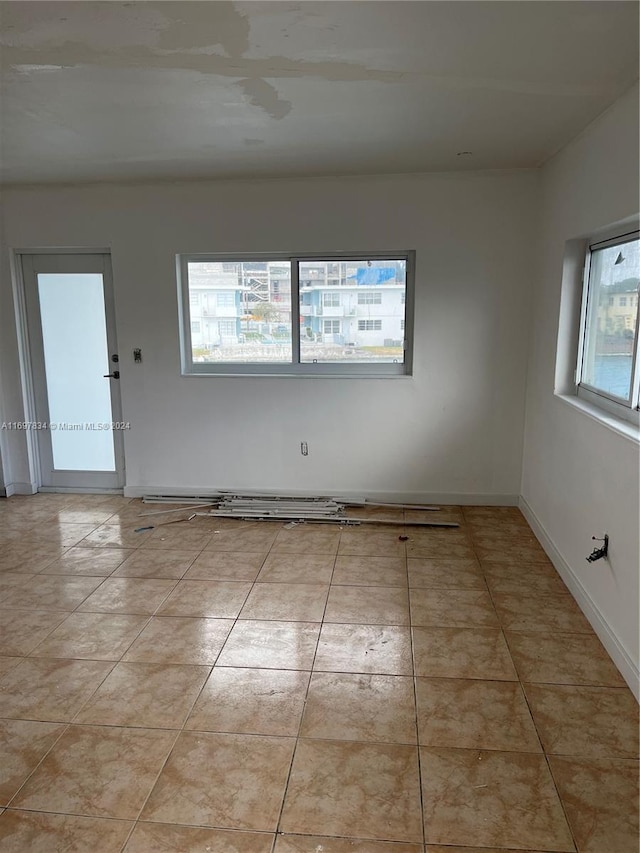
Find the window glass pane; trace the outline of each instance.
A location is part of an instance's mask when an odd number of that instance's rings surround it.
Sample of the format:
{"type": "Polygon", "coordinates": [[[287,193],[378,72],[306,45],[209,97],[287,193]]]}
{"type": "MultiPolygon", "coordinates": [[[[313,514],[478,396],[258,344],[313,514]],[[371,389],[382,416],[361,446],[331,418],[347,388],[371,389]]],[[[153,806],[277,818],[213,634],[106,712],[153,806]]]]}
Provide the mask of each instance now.
{"type": "Polygon", "coordinates": [[[300,294],[300,350],[302,363],[403,363],[406,280],[406,259],[351,259],[324,261],[301,261],[299,268],[300,294]]]}
{"type": "Polygon", "coordinates": [[[193,363],[290,363],[292,359],[291,332],[291,268],[289,263],[266,261],[237,262],[189,261],[188,266],[188,277],[193,363]]]}
{"type": "Polygon", "coordinates": [[[637,331],[638,289],[640,281],[640,241],[636,239],[631,241],[593,250],[591,254],[584,353],[582,371],[582,382],[609,395],[628,401],[631,394],[632,366],[635,338],[637,331]]]}

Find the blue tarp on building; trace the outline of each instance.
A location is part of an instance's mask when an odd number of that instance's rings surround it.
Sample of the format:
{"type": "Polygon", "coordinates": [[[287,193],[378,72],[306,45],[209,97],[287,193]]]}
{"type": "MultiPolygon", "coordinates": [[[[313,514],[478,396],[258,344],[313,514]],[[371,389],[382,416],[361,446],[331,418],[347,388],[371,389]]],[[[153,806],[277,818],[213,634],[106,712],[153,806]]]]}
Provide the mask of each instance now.
{"type": "Polygon", "coordinates": [[[389,281],[395,278],[396,272],[394,268],[390,267],[366,267],[362,268],[358,268],[355,275],[357,285],[379,285],[389,281]]]}

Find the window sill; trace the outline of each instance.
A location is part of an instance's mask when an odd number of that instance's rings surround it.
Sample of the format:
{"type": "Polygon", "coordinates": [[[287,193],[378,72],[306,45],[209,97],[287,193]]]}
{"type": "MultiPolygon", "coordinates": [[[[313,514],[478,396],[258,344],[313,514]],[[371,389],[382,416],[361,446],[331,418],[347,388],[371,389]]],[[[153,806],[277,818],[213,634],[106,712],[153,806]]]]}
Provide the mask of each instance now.
{"type": "Polygon", "coordinates": [[[640,444],[640,428],[629,422],[617,417],[593,404],[573,395],[555,393],[556,398],[575,409],[579,410],[588,417],[636,444],[640,444]]]}
{"type": "Polygon", "coordinates": [[[217,379],[224,378],[234,379],[253,378],[266,379],[270,378],[281,379],[335,379],[378,380],[383,379],[396,381],[401,380],[410,380],[414,378],[412,373],[334,373],[328,372],[324,373],[290,372],[267,372],[263,373],[257,372],[190,372],[182,371],[181,376],[187,378],[213,378],[217,379]]]}

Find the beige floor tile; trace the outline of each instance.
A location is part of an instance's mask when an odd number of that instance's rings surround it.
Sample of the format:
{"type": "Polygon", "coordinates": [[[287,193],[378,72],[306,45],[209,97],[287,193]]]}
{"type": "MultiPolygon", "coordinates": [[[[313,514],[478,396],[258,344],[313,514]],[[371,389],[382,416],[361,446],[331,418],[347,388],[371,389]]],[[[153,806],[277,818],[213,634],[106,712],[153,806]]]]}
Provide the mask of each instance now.
{"type": "Polygon", "coordinates": [[[423,849],[421,845],[396,842],[372,841],[321,836],[297,835],[279,835],[273,853],[316,853],[320,851],[324,853],[422,853],[423,849]]]}
{"type": "Polygon", "coordinates": [[[413,588],[465,588],[486,590],[486,584],[479,564],[475,559],[467,558],[457,559],[437,558],[421,559],[409,558],[407,562],[409,581],[409,586],[413,588]]]}
{"type": "Polygon", "coordinates": [[[138,499],[115,510],[106,523],[111,524],[130,525],[134,527],[144,526],[184,517],[188,517],[193,511],[184,505],[172,504],[153,505],[144,503],[138,499]],[[150,515],[157,512],[162,512],[162,514],[150,515]]]}
{"type": "Polygon", "coordinates": [[[297,736],[309,680],[309,672],[244,668],[216,667],[207,681],[185,726],[189,730],[195,730],[279,736],[297,736]]]}
{"type": "Polygon", "coordinates": [[[457,628],[439,627],[421,628],[412,628],[414,650],[415,674],[419,676],[434,677],[467,678],[515,681],[517,677],[503,634],[500,630],[491,628],[457,628]]]}
{"type": "Polygon", "coordinates": [[[217,661],[218,666],[252,667],[276,669],[310,670],[313,663],[320,627],[318,623],[251,621],[240,621],[233,628],[217,661]]]}
{"type": "Polygon", "coordinates": [[[172,579],[118,578],[111,577],[106,579],[95,593],[85,600],[78,610],[82,612],[118,613],[132,615],[151,615],[158,609],[176,585],[176,581],[172,579]]]}
{"type": "Polygon", "coordinates": [[[462,847],[445,845],[447,846],[426,844],[425,853],[543,853],[543,851],[519,850],[493,847],[470,847],[466,846],[462,847]]]}
{"type": "Polygon", "coordinates": [[[22,657],[16,656],[0,656],[0,678],[6,673],[22,661],[22,657]]]}
{"type": "Polygon", "coordinates": [[[331,588],[325,615],[325,622],[361,624],[410,625],[409,600],[406,587],[360,586],[342,586],[333,584],[331,588]]]}
{"type": "Polygon", "coordinates": [[[251,590],[238,618],[243,619],[320,622],[322,620],[329,591],[329,584],[256,583],[251,590]]]}
{"type": "Polygon", "coordinates": [[[28,538],[31,527],[23,527],[18,529],[13,525],[0,525],[0,547],[4,548],[16,544],[21,544],[27,542],[33,545],[43,545],[28,538]]]}
{"type": "Polygon", "coordinates": [[[299,525],[293,528],[284,528],[279,531],[272,547],[272,554],[296,554],[333,555],[337,553],[340,536],[339,528],[333,529],[322,529],[312,526],[299,525]]]}
{"type": "Polygon", "coordinates": [[[518,566],[499,563],[484,563],[484,569],[487,583],[492,593],[502,593],[510,595],[528,595],[532,596],[545,595],[569,595],[569,591],[553,567],[543,563],[534,563],[518,566]]]}
{"type": "Polygon", "coordinates": [[[188,521],[183,525],[158,526],[154,529],[148,539],[143,542],[141,547],[150,550],[180,550],[200,552],[210,541],[211,535],[198,527],[190,527],[188,521]]]}
{"type": "Polygon", "coordinates": [[[219,533],[214,533],[210,538],[205,550],[209,551],[256,552],[266,553],[273,544],[280,528],[276,523],[265,522],[252,525],[247,524],[241,531],[234,528],[226,529],[222,528],[219,533]]]}
{"type": "Polygon", "coordinates": [[[191,617],[176,617],[163,616],[152,618],[124,656],[124,661],[153,662],[171,664],[213,665],[217,658],[233,626],[233,620],[227,620],[191,617]]]}
{"type": "Polygon", "coordinates": [[[392,530],[385,529],[381,530],[368,526],[356,529],[349,528],[342,532],[338,549],[338,556],[365,556],[403,558],[405,554],[404,541],[399,540],[399,535],[405,535],[404,528],[397,527],[392,530]]]}
{"type": "Polygon", "coordinates": [[[175,740],[176,732],[147,729],[78,726],[71,726],[58,741],[11,803],[12,807],[90,816],[132,819],[137,816],[175,740]]]}
{"type": "Polygon", "coordinates": [[[64,549],[53,546],[33,546],[17,543],[13,545],[2,547],[0,551],[0,573],[8,571],[36,574],[42,571],[56,561],[64,553],[64,549]]]}
{"type": "Polygon", "coordinates": [[[112,668],[112,664],[93,660],[58,660],[38,658],[28,658],[4,676],[0,683],[0,717],[48,721],[69,721],[96,690],[112,668]]]}
{"type": "Polygon", "coordinates": [[[393,744],[370,744],[316,740],[299,740],[284,803],[280,829],[286,833],[317,834],[321,832],[336,836],[418,842],[422,842],[421,809],[418,775],[417,747],[393,744]]]}
{"type": "Polygon", "coordinates": [[[407,677],[326,672],[314,672],[311,678],[300,733],[300,737],[354,741],[363,741],[416,744],[416,720],[413,679],[407,677]]]}
{"type": "Polygon", "coordinates": [[[522,575],[518,576],[514,575],[510,577],[504,576],[495,576],[487,575],[486,582],[492,594],[504,594],[512,596],[563,595],[570,595],[568,588],[564,585],[561,579],[543,575],[522,575]]]}
{"type": "Polygon", "coordinates": [[[410,538],[406,545],[407,558],[418,559],[430,559],[434,558],[453,559],[464,559],[469,560],[474,558],[475,554],[471,545],[467,543],[453,541],[449,542],[441,540],[435,540],[429,544],[425,541],[414,541],[410,538]]]}
{"type": "Polygon", "coordinates": [[[14,590],[21,590],[28,586],[39,576],[24,574],[21,572],[6,572],[0,576],[0,600],[4,603],[6,597],[12,594],[14,590]]]}
{"type": "Polygon", "coordinates": [[[314,666],[315,670],[338,672],[354,672],[399,675],[412,675],[410,630],[405,627],[393,626],[335,624],[325,624],[322,628],[314,666]]]}
{"type": "Polygon", "coordinates": [[[0,805],[6,805],[65,729],[65,725],[21,720],[0,720],[0,805]]]}
{"type": "Polygon", "coordinates": [[[521,679],[527,682],[594,685],[617,687],[625,686],[624,680],[595,634],[572,634],[557,632],[545,634],[540,632],[532,633],[519,633],[508,631],[505,633],[512,656],[521,679]]]}
{"type": "Polygon", "coordinates": [[[638,816],[639,788],[638,762],[634,760],[610,759],[594,759],[553,756],[550,760],[551,769],[580,853],[637,853],[640,828],[638,816]]]}
{"type": "Polygon", "coordinates": [[[81,547],[99,548],[103,547],[128,548],[139,548],[150,536],[153,531],[148,530],[136,532],[136,529],[145,525],[133,522],[129,524],[122,524],[108,523],[97,528],[82,540],[81,547]]]}
{"type": "Polygon", "coordinates": [[[457,527],[439,527],[425,526],[407,527],[407,533],[411,542],[425,546],[443,544],[452,544],[471,545],[470,537],[464,524],[457,527]]]}
{"type": "Polygon", "coordinates": [[[511,523],[516,523],[528,526],[522,513],[518,507],[514,506],[466,505],[462,507],[463,514],[468,524],[474,521],[483,523],[489,521],[511,523]]]}
{"type": "Polygon", "coordinates": [[[47,610],[57,610],[72,611],[77,607],[95,590],[104,582],[104,577],[48,575],[41,574],[34,577],[22,585],[4,593],[3,598],[3,606],[12,609],[47,610]]]}
{"type": "Polygon", "coordinates": [[[147,617],[114,614],[92,613],[73,613],[41,643],[33,653],[37,657],[93,659],[98,660],[117,660],[122,656],[147,622],[147,617]]]}
{"type": "Polygon", "coordinates": [[[122,663],[117,664],[95,693],[75,718],[74,723],[101,725],[136,726],[154,728],[181,728],[209,674],[209,666],[170,665],[154,663],[122,663]]]}
{"type": "Polygon", "coordinates": [[[219,581],[193,581],[181,580],[158,611],[160,615],[223,618],[236,618],[240,612],[252,585],[247,582],[219,581]]]}
{"type": "Polygon", "coordinates": [[[501,557],[495,556],[489,559],[479,558],[479,562],[484,573],[493,576],[509,576],[510,574],[553,577],[558,577],[558,573],[555,567],[549,559],[531,561],[512,556],[509,554],[505,554],[501,557]]]}
{"type": "Polygon", "coordinates": [[[187,853],[198,853],[206,851],[213,853],[271,853],[274,836],[270,833],[253,833],[197,827],[192,827],[140,822],[136,826],[125,848],[123,853],[187,853]]]}
{"type": "Polygon", "coordinates": [[[327,583],[331,581],[335,559],[334,555],[294,554],[279,554],[273,553],[266,558],[257,580],[261,582],[286,583],[327,583]]]}
{"type": "Polygon", "coordinates": [[[0,596],[3,602],[6,596],[10,595],[13,591],[21,589],[30,584],[38,575],[23,573],[8,572],[0,575],[0,596]]]}
{"type": "Polygon", "coordinates": [[[490,627],[500,627],[491,597],[486,590],[452,589],[410,589],[411,609],[411,624],[419,626],[463,627],[467,626],[490,627]]]}
{"type": "Polygon", "coordinates": [[[495,523],[516,524],[522,525],[530,529],[523,514],[519,508],[514,506],[472,505],[463,505],[462,509],[466,524],[491,522],[495,523]]]}
{"type": "Polygon", "coordinates": [[[81,509],[69,507],[57,510],[53,515],[52,522],[63,524],[87,524],[96,527],[106,522],[114,513],[110,511],[95,508],[91,509],[85,508],[81,509]]]}
{"type": "Polygon", "coordinates": [[[581,686],[526,684],[525,691],[542,743],[547,754],[555,754],[602,758],[639,758],[639,731],[638,704],[628,688],[585,687],[581,686]]]}
{"type": "Polygon", "coordinates": [[[430,508],[416,510],[406,509],[404,512],[404,516],[407,521],[452,521],[466,526],[462,506],[446,505],[435,506],[425,505],[430,508]]]}
{"type": "Polygon", "coordinates": [[[0,611],[0,653],[9,656],[28,654],[67,617],[67,613],[48,611],[14,611],[5,609],[0,611]]]}
{"type": "Polygon", "coordinates": [[[37,525],[25,535],[25,539],[38,545],[61,547],[71,547],[77,545],[87,536],[93,532],[97,525],[91,523],[87,524],[45,522],[37,525]]]}
{"type": "Polygon", "coordinates": [[[490,573],[493,567],[504,569],[508,567],[517,570],[522,570],[525,566],[529,571],[535,565],[537,574],[545,574],[552,576],[557,574],[556,569],[548,558],[537,557],[533,559],[516,555],[515,556],[510,553],[502,553],[498,554],[492,554],[486,557],[476,554],[482,568],[485,573],[490,573]]]}
{"type": "Polygon", "coordinates": [[[562,595],[527,596],[496,593],[493,598],[498,616],[505,630],[525,632],[562,632],[592,634],[593,630],[572,596],[562,595]]]}
{"type": "Polygon", "coordinates": [[[424,823],[426,842],[434,844],[495,846],[499,848],[534,849],[549,851],[573,851],[575,846],[544,756],[522,753],[422,747],[420,751],[424,809],[424,823]]]}
{"type": "Polygon", "coordinates": [[[93,850],[97,853],[119,853],[128,835],[133,824],[129,821],[101,819],[59,814],[51,814],[29,811],[8,810],[0,818],[0,852],[5,853],[53,853],[53,851],[64,851],[70,853],[88,853],[93,850]]]}
{"type": "Polygon", "coordinates": [[[149,549],[138,549],[122,563],[120,567],[114,572],[113,577],[159,578],[178,579],[182,577],[197,557],[198,551],[165,550],[161,551],[153,551],[149,549]]]}
{"type": "Polygon", "coordinates": [[[540,742],[520,684],[516,682],[444,678],[416,678],[416,690],[420,744],[431,746],[526,752],[541,752],[540,742]]]}
{"type": "Polygon", "coordinates": [[[204,551],[197,558],[185,576],[186,580],[221,580],[254,582],[257,577],[265,558],[265,552],[250,552],[204,551]]]}
{"type": "Polygon", "coordinates": [[[514,527],[513,529],[506,529],[502,528],[491,531],[483,531],[473,530],[472,537],[474,546],[480,550],[494,552],[503,551],[509,555],[515,549],[541,549],[540,544],[531,530],[526,531],[521,528],[514,527]]]}
{"type": "Polygon", "coordinates": [[[336,560],[332,583],[342,585],[373,586],[407,586],[407,572],[403,560],[394,554],[390,556],[375,557],[361,556],[338,556],[336,560]]]}
{"type": "Polygon", "coordinates": [[[520,544],[520,540],[516,539],[511,544],[505,540],[485,545],[473,544],[476,555],[481,561],[494,562],[505,562],[510,560],[517,564],[541,562],[548,563],[549,559],[540,544],[520,544]]]}
{"type": "Polygon", "coordinates": [[[250,735],[184,732],[180,736],[142,813],[143,819],[152,821],[248,830],[275,831],[277,824],[295,742],[294,738],[273,738],[250,735]]]}
{"type": "Polygon", "coordinates": [[[124,562],[131,554],[135,553],[133,549],[106,548],[102,549],[77,546],[68,550],[58,559],[51,563],[43,570],[43,574],[103,576],[108,576],[124,562]]]}

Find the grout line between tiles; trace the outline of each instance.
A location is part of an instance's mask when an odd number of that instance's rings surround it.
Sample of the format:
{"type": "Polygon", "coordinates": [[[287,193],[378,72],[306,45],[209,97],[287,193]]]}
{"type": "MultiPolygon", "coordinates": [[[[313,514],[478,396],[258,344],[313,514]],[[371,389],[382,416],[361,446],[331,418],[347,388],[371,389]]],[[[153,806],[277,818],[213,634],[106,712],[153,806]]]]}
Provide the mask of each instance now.
{"type": "Polygon", "coordinates": [[[409,582],[409,559],[405,541],[403,559],[406,576],[408,601],[409,607],[409,633],[411,648],[412,676],[416,743],[416,749],[418,776],[418,787],[420,799],[420,810],[421,820],[422,842],[424,847],[426,844],[426,817],[425,802],[422,778],[421,753],[418,713],[417,679],[415,657],[413,626],[413,612],[409,582]]]}
{"type": "Polygon", "coordinates": [[[327,610],[331,585],[335,571],[335,566],[339,549],[343,529],[340,525],[338,540],[335,554],[333,556],[333,562],[329,581],[327,594],[320,623],[310,670],[301,713],[299,720],[287,776],[284,784],[281,804],[276,825],[272,850],[274,849],[277,842],[278,835],[281,834],[281,825],[284,808],[296,753],[300,739],[300,734],[305,713],[318,650],[324,622],[324,617],[327,610]]]}

